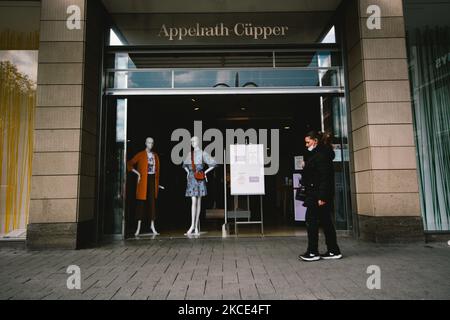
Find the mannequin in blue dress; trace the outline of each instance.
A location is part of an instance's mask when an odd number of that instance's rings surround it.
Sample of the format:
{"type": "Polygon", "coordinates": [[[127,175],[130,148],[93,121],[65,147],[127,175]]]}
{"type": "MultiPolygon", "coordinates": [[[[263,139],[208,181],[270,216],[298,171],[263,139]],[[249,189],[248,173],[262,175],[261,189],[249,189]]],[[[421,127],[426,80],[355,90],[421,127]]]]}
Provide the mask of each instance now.
{"type": "Polygon", "coordinates": [[[191,209],[191,225],[189,229],[185,234],[187,236],[200,234],[199,229],[199,218],[201,207],[201,198],[207,194],[206,187],[207,177],[207,173],[214,169],[216,162],[209,154],[201,150],[199,146],[199,138],[195,136],[191,139],[191,151],[184,162],[183,167],[187,174],[187,182],[186,197],[191,197],[192,202],[191,209]],[[205,175],[205,180],[195,180],[193,169],[192,167],[191,152],[194,152],[194,161],[197,171],[204,171],[205,175]],[[209,166],[205,171],[206,165],[209,166]]]}

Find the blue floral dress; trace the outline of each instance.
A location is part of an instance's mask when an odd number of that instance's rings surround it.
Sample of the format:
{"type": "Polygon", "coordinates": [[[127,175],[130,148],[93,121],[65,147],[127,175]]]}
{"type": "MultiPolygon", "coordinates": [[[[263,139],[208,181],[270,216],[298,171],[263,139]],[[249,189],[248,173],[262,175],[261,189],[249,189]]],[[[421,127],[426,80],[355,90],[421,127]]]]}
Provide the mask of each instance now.
{"type": "MultiPolygon", "coordinates": [[[[183,168],[187,168],[189,171],[189,175],[187,181],[187,186],[185,196],[188,197],[202,197],[207,195],[207,189],[205,180],[199,180],[195,179],[193,170],[192,166],[191,155],[190,151],[183,163],[183,168]]],[[[209,167],[216,167],[216,161],[208,153],[201,150],[195,150],[194,153],[194,161],[197,171],[205,171],[209,167]]]]}

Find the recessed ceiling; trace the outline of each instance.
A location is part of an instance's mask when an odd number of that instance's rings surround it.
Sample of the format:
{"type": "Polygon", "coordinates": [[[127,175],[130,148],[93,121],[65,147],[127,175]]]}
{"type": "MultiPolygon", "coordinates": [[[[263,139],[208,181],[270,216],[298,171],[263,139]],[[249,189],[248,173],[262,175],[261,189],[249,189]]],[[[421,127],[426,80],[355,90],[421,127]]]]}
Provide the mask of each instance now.
{"type": "Polygon", "coordinates": [[[267,0],[173,0],[169,1],[153,0],[102,0],[105,6],[110,14],[121,13],[209,13],[244,12],[304,12],[327,11],[335,11],[343,0],[285,0],[281,1],[267,0]]]}

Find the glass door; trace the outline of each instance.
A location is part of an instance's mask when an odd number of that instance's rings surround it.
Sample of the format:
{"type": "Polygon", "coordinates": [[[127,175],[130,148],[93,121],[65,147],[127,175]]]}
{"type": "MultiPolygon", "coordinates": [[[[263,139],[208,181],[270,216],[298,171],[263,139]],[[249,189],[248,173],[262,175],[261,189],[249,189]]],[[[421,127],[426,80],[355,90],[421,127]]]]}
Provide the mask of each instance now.
{"type": "Polygon", "coordinates": [[[102,226],[103,230],[102,234],[106,237],[119,238],[124,239],[126,235],[125,199],[126,183],[126,147],[127,139],[126,137],[127,99],[108,97],[106,101],[106,116],[103,147],[104,153],[102,170],[103,186],[103,219],[102,226]]]}
{"type": "Polygon", "coordinates": [[[335,154],[334,162],[335,182],[335,199],[334,203],[335,207],[335,221],[337,230],[352,230],[352,219],[350,202],[349,165],[349,150],[348,137],[347,116],[345,104],[345,97],[333,95],[331,96],[321,96],[322,131],[332,133],[332,142],[335,154]]]}

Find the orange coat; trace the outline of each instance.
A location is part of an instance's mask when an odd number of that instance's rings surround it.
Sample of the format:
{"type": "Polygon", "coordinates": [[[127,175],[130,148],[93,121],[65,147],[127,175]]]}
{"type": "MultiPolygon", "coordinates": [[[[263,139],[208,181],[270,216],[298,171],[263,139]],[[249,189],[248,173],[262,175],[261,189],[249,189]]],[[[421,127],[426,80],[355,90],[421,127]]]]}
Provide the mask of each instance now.
{"type": "MultiPolygon", "coordinates": [[[[141,177],[140,181],[137,186],[136,195],[136,199],[141,200],[146,200],[147,190],[147,184],[148,162],[147,153],[145,149],[135,155],[132,159],[127,162],[127,170],[131,171],[137,163],[137,171],[140,173],[141,177]]],[[[155,200],[158,195],[159,186],[160,164],[159,157],[154,151],[153,153],[155,160],[155,200]]]]}

